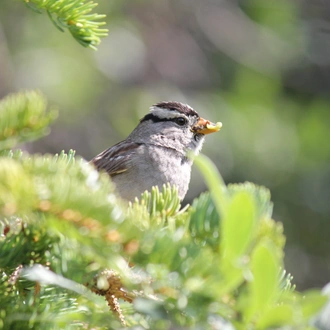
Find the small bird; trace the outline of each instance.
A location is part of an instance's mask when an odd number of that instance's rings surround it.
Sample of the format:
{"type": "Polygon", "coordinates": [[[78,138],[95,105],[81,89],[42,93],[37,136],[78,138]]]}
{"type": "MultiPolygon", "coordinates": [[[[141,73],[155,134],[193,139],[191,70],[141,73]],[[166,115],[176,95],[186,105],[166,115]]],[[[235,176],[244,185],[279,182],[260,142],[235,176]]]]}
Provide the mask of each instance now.
{"type": "Polygon", "coordinates": [[[107,172],[116,186],[117,190],[121,197],[129,201],[134,201],[135,197],[139,197],[146,190],[150,191],[153,186],[157,186],[161,189],[164,184],[169,183],[177,187],[179,197],[182,201],[187,192],[190,180],[192,160],[186,156],[189,151],[197,155],[202,147],[205,135],[219,131],[222,125],[219,121],[215,124],[200,117],[196,111],[188,105],[179,102],[170,101],[161,102],[151,106],[149,113],[142,118],[137,126],[125,140],[107,149],[95,157],[91,161],[98,170],[107,172]]]}

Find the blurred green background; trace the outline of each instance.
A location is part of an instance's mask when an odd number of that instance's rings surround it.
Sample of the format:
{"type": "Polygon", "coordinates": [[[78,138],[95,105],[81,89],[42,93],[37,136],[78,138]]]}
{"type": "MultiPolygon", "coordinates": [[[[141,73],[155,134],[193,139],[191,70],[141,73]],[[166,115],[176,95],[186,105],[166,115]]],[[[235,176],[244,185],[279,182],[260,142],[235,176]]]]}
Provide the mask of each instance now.
{"type": "MultiPolygon", "coordinates": [[[[53,26],[46,14],[37,14],[30,10],[20,1],[2,1],[0,5],[0,96],[23,89],[37,88],[47,95],[50,104],[58,107],[60,115],[49,136],[23,148],[30,152],[55,153],[72,148],[87,159],[126,137],[153,103],[163,100],[176,100],[190,104],[206,119],[224,122],[221,132],[208,137],[203,150],[216,164],[227,183],[248,181],[267,186],[271,191],[274,204],[274,218],[283,222],[287,238],[286,251],[286,269],[292,273],[299,289],[322,286],[330,280],[330,45],[330,2],[321,0],[216,0],[108,1],[101,1],[95,11],[107,14],[108,37],[104,39],[97,52],[81,47],[68,32],[62,33],[53,26]]],[[[206,189],[201,177],[195,169],[186,203],[190,203],[195,196],[206,189]]]]}

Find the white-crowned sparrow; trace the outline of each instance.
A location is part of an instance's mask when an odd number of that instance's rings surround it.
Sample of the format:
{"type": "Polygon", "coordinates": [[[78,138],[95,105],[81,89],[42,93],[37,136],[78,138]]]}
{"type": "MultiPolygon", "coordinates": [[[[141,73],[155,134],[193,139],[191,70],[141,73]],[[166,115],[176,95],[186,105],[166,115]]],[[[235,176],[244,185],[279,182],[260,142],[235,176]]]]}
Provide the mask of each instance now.
{"type": "Polygon", "coordinates": [[[106,171],[111,177],[119,193],[123,198],[131,201],[138,197],[146,190],[150,191],[152,186],[162,187],[166,182],[177,186],[181,201],[186,194],[190,180],[192,160],[187,157],[187,150],[198,154],[201,150],[205,134],[216,132],[222,127],[221,123],[214,124],[209,121],[199,117],[198,113],[189,106],[178,102],[160,102],[150,108],[150,112],[141,119],[138,125],[126,139],[104,151],[91,160],[98,170],[106,171]]]}

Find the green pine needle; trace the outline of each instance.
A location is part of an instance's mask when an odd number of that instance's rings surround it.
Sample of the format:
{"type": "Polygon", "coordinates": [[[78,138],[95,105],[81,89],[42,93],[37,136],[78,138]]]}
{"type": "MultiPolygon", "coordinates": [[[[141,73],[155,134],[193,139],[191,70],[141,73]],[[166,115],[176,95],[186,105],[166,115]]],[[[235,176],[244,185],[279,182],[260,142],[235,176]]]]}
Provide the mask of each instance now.
{"type": "Polygon", "coordinates": [[[220,222],[220,218],[210,194],[207,192],[202,194],[197,198],[194,201],[190,210],[190,215],[189,230],[191,235],[194,239],[197,245],[198,244],[204,245],[205,243],[211,246],[214,250],[218,249],[220,237],[219,232],[220,222]]]}
{"type": "Polygon", "coordinates": [[[39,92],[26,92],[6,98],[0,104],[0,165],[0,329],[47,329],[122,328],[119,319],[108,308],[118,311],[129,328],[140,326],[151,329],[184,328],[273,329],[305,329],[327,300],[319,290],[299,294],[292,283],[292,276],[283,271],[283,251],[285,240],[282,225],[271,219],[273,207],[268,189],[248,183],[225,186],[214,165],[205,157],[197,157],[197,164],[209,185],[210,193],[204,193],[189,206],[181,210],[177,189],[168,185],[145,193],[131,205],[118,198],[108,175],[98,173],[88,162],[75,157],[74,151],[52,155],[27,155],[19,150],[14,151],[4,149],[21,141],[26,141],[47,132],[47,126],[54,118],[54,112],[45,112],[47,102],[39,92]],[[93,293],[87,293],[82,285],[93,283],[94,275],[105,269],[114,270],[119,277],[119,281],[105,282],[93,293]],[[134,300],[122,302],[123,292],[134,300]],[[112,294],[120,290],[119,298],[112,294]]]}
{"type": "MultiPolygon", "coordinates": [[[[176,188],[165,185],[161,193],[157,187],[129,206],[117,198],[108,176],[99,173],[85,161],[75,158],[73,151],[53,156],[27,156],[18,151],[5,151],[0,158],[0,293],[2,304],[0,311],[0,328],[9,329],[33,328],[40,329],[103,328],[120,328],[119,322],[100,296],[80,294],[75,288],[91,281],[95,273],[106,268],[113,269],[120,275],[125,291],[139,294],[132,304],[120,301],[119,305],[128,325],[145,324],[145,328],[164,329],[169,327],[208,328],[216,321],[218,329],[223,323],[232,322],[240,329],[267,329],[291,324],[297,328],[304,328],[310,317],[320,310],[326,300],[317,292],[298,295],[291,283],[292,277],[282,271],[284,238],[281,227],[268,217],[272,211],[269,190],[248,183],[226,187],[225,195],[216,196],[206,193],[197,198],[190,209],[181,210],[176,188]],[[34,277],[22,278],[22,271],[29,271],[34,277]],[[36,264],[42,264],[43,273],[36,273],[36,264]],[[56,281],[49,281],[50,270],[56,281]],[[224,204],[219,208],[215,207],[218,200],[224,204]]],[[[207,171],[211,178],[216,175],[211,168],[207,171]]],[[[214,189],[213,194],[223,194],[223,190],[214,189]]]]}
{"type": "Polygon", "coordinates": [[[53,23],[59,30],[63,32],[68,29],[72,35],[79,43],[85,47],[89,47],[95,50],[101,41],[101,38],[107,36],[109,30],[101,28],[99,28],[107,23],[100,21],[106,16],[90,12],[98,5],[92,1],[86,2],[83,0],[23,0],[27,5],[30,8],[36,12],[40,13],[44,9],[53,23]]]}
{"type": "Polygon", "coordinates": [[[280,284],[280,288],[284,291],[293,291],[296,289],[296,285],[292,283],[293,279],[293,276],[284,269],[280,271],[280,280],[279,278],[280,284]]]}
{"type": "Polygon", "coordinates": [[[53,109],[47,112],[46,110],[47,104],[46,98],[38,91],[25,91],[18,93],[9,95],[0,101],[0,150],[8,149],[13,147],[19,143],[34,140],[49,133],[49,126],[57,116],[57,112],[53,109]]]}
{"type": "Polygon", "coordinates": [[[148,211],[151,216],[156,216],[157,214],[161,214],[165,217],[169,217],[175,215],[179,210],[181,205],[179,200],[177,187],[173,186],[172,188],[168,183],[167,185],[163,185],[162,191],[159,191],[159,187],[152,187],[151,193],[147,191],[142,194],[141,200],[141,204],[146,205],[148,211]]]}

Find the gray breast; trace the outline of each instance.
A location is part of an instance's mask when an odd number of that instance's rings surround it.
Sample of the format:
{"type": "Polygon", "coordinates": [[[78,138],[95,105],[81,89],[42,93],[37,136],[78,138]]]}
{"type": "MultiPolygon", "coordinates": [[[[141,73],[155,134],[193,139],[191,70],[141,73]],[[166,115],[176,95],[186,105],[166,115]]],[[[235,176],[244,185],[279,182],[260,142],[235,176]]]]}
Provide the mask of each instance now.
{"type": "Polygon", "coordinates": [[[127,171],[120,174],[112,178],[120,195],[125,199],[132,201],[146,190],[150,191],[152,186],[157,186],[161,189],[164,184],[169,183],[177,186],[179,192],[179,196],[182,201],[187,192],[190,180],[191,168],[192,162],[186,158],[183,154],[172,149],[160,146],[150,146],[141,145],[138,149],[133,161],[130,164],[127,171]]]}

